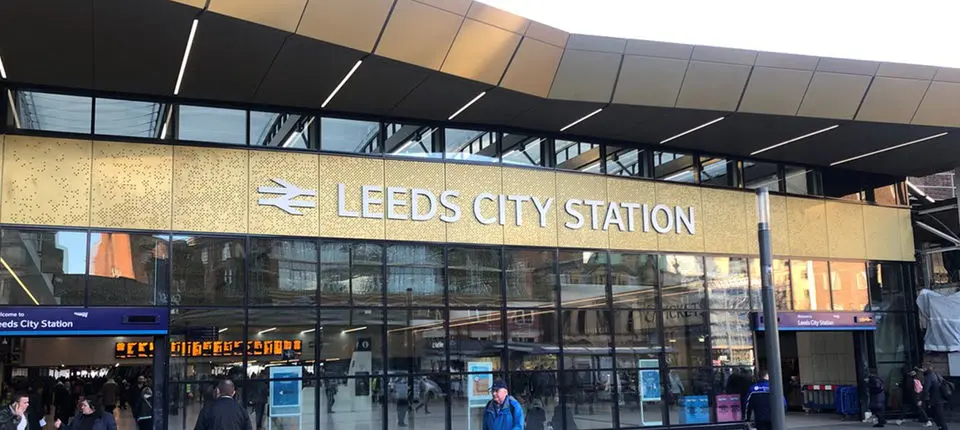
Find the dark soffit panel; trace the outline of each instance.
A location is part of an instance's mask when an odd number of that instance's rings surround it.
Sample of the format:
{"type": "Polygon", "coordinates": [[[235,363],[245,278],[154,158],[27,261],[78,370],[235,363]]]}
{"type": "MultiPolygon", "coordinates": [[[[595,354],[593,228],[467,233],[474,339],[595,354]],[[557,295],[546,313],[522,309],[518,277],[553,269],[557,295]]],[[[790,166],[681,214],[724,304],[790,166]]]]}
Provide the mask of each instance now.
{"type": "Polygon", "coordinates": [[[721,112],[699,110],[613,104],[604,109],[601,113],[574,127],[570,131],[580,135],[604,137],[632,142],[646,145],[657,144],[664,139],[716,118],[723,115],[721,112]]]}
{"type": "MultiPolygon", "coordinates": [[[[671,146],[717,153],[746,156],[753,152],[839,123],[841,121],[811,118],[736,113],[727,115],[723,120],[669,142],[671,146]]],[[[686,131],[723,116],[721,112],[714,112],[712,116],[700,117],[704,120],[678,132],[686,131]]]]}
{"type": "Polygon", "coordinates": [[[208,12],[201,16],[192,51],[183,79],[180,95],[185,97],[240,102],[252,101],[258,87],[268,71],[285,38],[289,33],[268,27],[254,24],[208,12]]]}
{"type": "MultiPolygon", "coordinates": [[[[557,133],[562,128],[602,107],[601,103],[541,99],[536,101],[533,107],[518,115],[505,119],[504,125],[520,128],[544,131],[550,133],[557,133]]],[[[575,128],[568,131],[572,133],[576,132],[575,128]]],[[[597,115],[589,119],[594,120],[597,115]]]]}
{"type": "Polygon", "coordinates": [[[0,1],[0,51],[8,77],[12,81],[24,83],[86,89],[93,87],[93,39],[92,2],[88,0],[64,1],[48,0],[13,1],[0,1]]]}
{"type": "Polygon", "coordinates": [[[542,98],[498,87],[488,90],[486,95],[460,114],[455,120],[473,124],[481,124],[501,126],[507,123],[510,118],[517,116],[533,108],[542,98]]]}
{"type": "Polygon", "coordinates": [[[889,124],[858,122],[848,122],[833,130],[813,136],[772,150],[762,155],[772,159],[814,165],[827,166],[831,163],[866,153],[890,147],[939,133],[945,129],[933,127],[924,127],[896,124],[889,124]]]}
{"type": "Polygon", "coordinates": [[[489,87],[489,85],[461,78],[443,73],[433,73],[412,91],[391,111],[391,115],[400,117],[430,120],[446,120],[455,112],[476,96],[489,87]]]}
{"type": "Polygon", "coordinates": [[[291,35],[284,43],[272,66],[256,94],[255,102],[274,105],[318,109],[326,98],[356,61],[363,57],[364,53],[297,35],[291,35]]]}
{"type": "Polygon", "coordinates": [[[193,19],[196,15],[197,9],[176,2],[146,1],[131,2],[127,0],[94,0],[94,32],[95,86],[99,90],[165,95],[172,94],[193,19]]]}
{"type": "Polygon", "coordinates": [[[960,134],[949,134],[942,137],[922,142],[849,162],[839,166],[849,169],[902,176],[916,176],[920,177],[953,169],[960,165],[960,134]]]}
{"type": "MultiPolygon", "coordinates": [[[[431,74],[429,70],[397,61],[371,55],[367,57],[351,78],[342,88],[327,107],[331,110],[376,115],[384,115],[388,113],[398,104],[418,85],[431,74]]],[[[340,77],[336,79],[335,85],[339,83],[349,70],[349,66],[340,72],[340,77]]]]}

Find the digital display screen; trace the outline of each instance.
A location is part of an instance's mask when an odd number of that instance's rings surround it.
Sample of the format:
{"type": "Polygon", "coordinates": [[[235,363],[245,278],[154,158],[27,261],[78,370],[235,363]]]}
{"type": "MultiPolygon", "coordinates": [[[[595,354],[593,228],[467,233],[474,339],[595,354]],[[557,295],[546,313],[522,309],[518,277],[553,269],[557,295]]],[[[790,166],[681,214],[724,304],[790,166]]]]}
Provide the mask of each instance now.
{"type": "MultiPolygon", "coordinates": [[[[243,353],[243,341],[171,341],[170,353],[171,357],[241,357],[243,353]]],[[[284,351],[292,351],[296,356],[302,352],[302,340],[252,340],[246,342],[248,357],[277,356],[284,355],[284,351]]],[[[120,359],[152,358],[154,354],[154,342],[117,342],[115,349],[115,358],[120,359]]]]}

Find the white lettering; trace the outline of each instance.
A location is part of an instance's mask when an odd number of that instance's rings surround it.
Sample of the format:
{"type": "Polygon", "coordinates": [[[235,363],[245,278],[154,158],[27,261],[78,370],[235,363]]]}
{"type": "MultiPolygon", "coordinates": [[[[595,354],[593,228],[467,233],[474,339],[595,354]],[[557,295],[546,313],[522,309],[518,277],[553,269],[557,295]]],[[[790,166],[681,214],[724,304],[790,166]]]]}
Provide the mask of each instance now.
{"type": "Polygon", "coordinates": [[[338,193],[338,216],[343,217],[359,217],[360,215],[357,211],[348,211],[346,208],[346,184],[342,183],[337,184],[338,193]]]}
{"type": "Polygon", "coordinates": [[[459,205],[450,199],[459,197],[460,192],[452,190],[448,190],[441,193],[440,200],[440,204],[448,211],[452,213],[451,215],[445,214],[440,217],[441,221],[449,223],[453,223],[457,221],[461,218],[461,210],[459,205]]]}
{"type": "Polygon", "coordinates": [[[599,223],[598,208],[604,204],[604,201],[592,200],[585,200],[583,203],[591,208],[591,229],[596,231],[599,227],[599,223]]]}
{"type": "Polygon", "coordinates": [[[643,232],[646,233],[650,232],[651,222],[651,213],[647,204],[642,204],[643,220],[643,232]]]}
{"type": "Polygon", "coordinates": [[[540,227],[544,228],[547,227],[547,220],[546,215],[551,206],[553,202],[553,198],[547,198],[544,202],[540,202],[536,197],[532,197],[532,200],[538,212],[539,216],[540,227]]]}
{"type": "Polygon", "coordinates": [[[506,196],[502,195],[498,195],[498,221],[501,226],[505,225],[506,221],[506,196]]]}
{"type": "Polygon", "coordinates": [[[520,227],[523,223],[522,203],[530,201],[532,197],[520,195],[511,195],[506,198],[515,203],[515,225],[520,227]]]}
{"type": "Polygon", "coordinates": [[[572,216],[578,221],[574,222],[566,222],[565,226],[570,229],[579,229],[583,227],[584,223],[584,217],[574,206],[579,206],[583,204],[582,200],[573,199],[569,199],[565,204],[565,209],[568,215],[572,216]]]}
{"type": "Polygon", "coordinates": [[[361,203],[362,217],[367,218],[375,218],[382,219],[384,214],[372,211],[371,205],[382,205],[383,203],[382,197],[378,198],[373,197],[371,193],[383,193],[382,187],[373,185],[363,185],[361,188],[361,203]]]}
{"type": "Polygon", "coordinates": [[[673,213],[666,205],[658,204],[653,209],[651,215],[653,227],[656,232],[663,234],[668,233],[673,229],[674,221],[673,213]],[[657,213],[662,212],[666,218],[666,225],[661,224],[661,219],[657,213]]]}
{"type": "Polygon", "coordinates": [[[635,232],[635,210],[641,207],[641,204],[625,202],[619,205],[627,210],[627,231],[631,232],[635,232]]]}
{"type": "Polygon", "coordinates": [[[473,210],[474,216],[477,220],[479,222],[484,225],[489,225],[494,223],[497,221],[496,218],[487,218],[482,215],[481,210],[481,204],[483,200],[488,200],[494,202],[496,201],[496,197],[494,195],[487,193],[481,193],[474,199],[473,206],[473,210]]]}
{"type": "Polygon", "coordinates": [[[616,224],[620,231],[624,231],[625,229],[624,223],[620,211],[620,205],[616,202],[611,202],[608,207],[604,220],[603,227],[604,232],[608,230],[611,224],[616,224]]]}
{"type": "Polygon", "coordinates": [[[407,201],[401,196],[407,193],[406,189],[398,187],[387,187],[386,199],[387,219],[402,220],[408,219],[406,215],[399,213],[395,210],[399,207],[407,207],[407,201]]]}
{"type": "Polygon", "coordinates": [[[424,221],[432,219],[437,214],[437,198],[433,193],[427,190],[415,188],[411,190],[411,211],[412,219],[416,221],[424,221]],[[421,214],[420,207],[420,201],[419,197],[423,197],[427,200],[428,206],[426,213],[421,214]]]}
{"type": "Polygon", "coordinates": [[[675,209],[677,222],[676,231],[679,235],[681,232],[681,225],[687,230],[688,234],[693,235],[695,234],[694,213],[694,207],[688,207],[688,213],[685,213],[681,207],[677,206],[675,209]]]}

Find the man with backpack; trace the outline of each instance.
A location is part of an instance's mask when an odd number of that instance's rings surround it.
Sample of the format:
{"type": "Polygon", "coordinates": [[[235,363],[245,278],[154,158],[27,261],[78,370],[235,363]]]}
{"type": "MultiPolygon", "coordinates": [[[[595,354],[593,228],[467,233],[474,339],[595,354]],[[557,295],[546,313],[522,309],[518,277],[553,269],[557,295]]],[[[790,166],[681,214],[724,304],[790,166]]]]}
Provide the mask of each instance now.
{"type": "Polygon", "coordinates": [[[878,375],[876,369],[870,369],[867,379],[867,386],[870,400],[869,405],[871,412],[877,419],[877,423],[872,427],[880,428],[885,426],[886,422],[885,412],[886,406],[886,389],[885,384],[882,379],[878,375]]]}
{"type": "Polygon", "coordinates": [[[518,401],[509,394],[506,383],[500,381],[495,381],[491,388],[493,399],[487,403],[484,413],[482,430],[523,430],[525,422],[522,408],[518,401]]]}
{"type": "Polygon", "coordinates": [[[924,396],[927,402],[931,418],[940,430],[948,430],[944,414],[944,405],[953,394],[953,384],[945,380],[934,370],[930,364],[926,364],[924,371],[924,396]]]}

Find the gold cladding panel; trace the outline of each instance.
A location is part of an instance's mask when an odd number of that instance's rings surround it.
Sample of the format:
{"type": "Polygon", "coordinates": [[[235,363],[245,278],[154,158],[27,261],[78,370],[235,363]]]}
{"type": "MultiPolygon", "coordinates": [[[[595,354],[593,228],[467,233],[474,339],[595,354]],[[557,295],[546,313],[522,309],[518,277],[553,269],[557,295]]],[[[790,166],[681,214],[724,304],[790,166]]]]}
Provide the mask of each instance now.
{"type": "MultiPolygon", "coordinates": [[[[789,229],[787,211],[787,198],[783,196],[770,195],[770,222],[769,226],[771,238],[772,252],[774,256],[786,256],[790,255],[789,229]]],[[[744,202],[747,224],[747,235],[748,255],[759,256],[759,244],[757,232],[758,221],[757,212],[757,196],[752,193],[744,193],[744,202]]]]}
{"type": "Polygon", "coordinates": [[[829,258],[855,259],[866,259],[866,241],[864,235],[863,204],[851,204],[834,201],[827,201],[825,205],[827,217],[827,227],[829,246],[829,258]]]}
{"type": "Polygon", "coordinates": [[[176,146],[174,150],[173,207],[173,229],[184,231],[246,233],[248,224],[248,151],[227,149],[176,146]]]}
{"type": "Polygon", "coordinates": [[[901,232],[900,226],[899,213],[897,209],[866,205],[863,209],[863,213],[866,247],[866,258],[870,260],[877,260],[896,261],[902,259],[902,251],[900,238],[901,232]]]}
{"type": "MultiPolygon", "coordinates": [[[[504,227],[498,223],[484,225],[477,221],[473,213],[473,198],[482,193],[489,193],[495,195],[501,194],[502,189],[501,166],[481,166],[450,163],[446,165],[445,173],[446,177],[446,189],[460,191],[460,196],[454,200],[459,204],[461,212],[459,221],[446,224],[447,241],[453,243],[503,244],[504,227]]],[[[539,223],[536,210],[531,202],[522,203],[521,210],[523,224],[539,223]]],[[[516,214],[516,205],[512,202],[507,202],[507,216],[516,214]]],[[[440,214],[447,213],[441,208],[440,214]]],[[[510,221],[516,217],[508,217],[510,221]]]]}
{"type": "Polygon", "coordinates": [[[441,68],[442,72],[451,74],[494,85],[498,84],[521,39],[521,35],[470,19],[466,19],[463,24],[441,68]]]}
{"type": "Polygon", "coordinates": [[[393,0],[312,0],[307,3],[300,25],[297,29],[298,34],[366,52],[371,52],[388,16],[393,0]]]}
{"type": "MultiPolygon", "coordinates": [[[[400,195],[406,202],[407,206],[396,206],[396,214],[408,218],[404,220],[387,219],[385,227],[386,238],[390,240],[424,241],[433,242],[446,242],[446,223],[440,220],[441,215],[439,201],[440,194],[445,190],[445,166],[441,163],[419,162],[392,160],[386,160],[385,165],[385,187],[401,187],[408,192],[400,195]],[[409,218],[412,211],[413,199],[408,190],[415,188],[423,189],[431,192],[437,199],[436,212],[431,220],[421,221],[414,221],[409,218]]],[[[419,213],[423,214],[428,202],[428,198],[419,198],[419,213]]],[[[386,201],[386,188],[383,200],[386,201]]],[[[384,215],[388,210],[385,206],[384,215]]]]}
{"type": "Polygon", "coordinates": [[[916,261],[914,237],[913,238],[912,218],[910,210],[894,209],[898,214],[899,219],[901,251],[901,261],[916,261]]]}
{"type": "Polygon", "coordinates": [[[748,250],[747,241],[749,237],[744,212],[744,201],[742,192],[702,188],[701,193],[703,212],[697,221],[699,221],[698,230],[702,231],[705,251],[709,253],[730,254],[746,254],[748,250]]]}
{"type": "Polygon", "coordinates": [[[89,226],[92,147],[92,141],[21,136],[6,136],[4,148],[2,182],[2,206],[0,218],[4,223],[21,224],[74,226],[89,226]]]}
{"type": "Polygon", "coordinates": [[[503,195],[522,195],[536,197],[542,202],[552,199],[547,214],[546,227],[541,227],[539,221],[532,223],[525,222],[522,226],[516,226],[508,223],[504,227],[504,243],[508,245],[542,246],[557,247],[557,232],[558,228],[557,213],[562,210],[563,202],[557,196],[557,174],[553,171],[504,167],[502,171],[503,189],[503,195]]]}
{"type": "MultiPolygon", "coordinates": [[[[257,190],[262,186],[278,188],[282,186],[271,179],[279,179],[305,190],[319,190],[318,155],[275,151],[249,151],[249,233],[254,234],[288,235],[299,236],[317,236],[319,232],[319,210],[315,207],[291,207],[300,214],[291,214],[275,206],[258,204],[261,198],[274,199],[282,196],[274,194],[262,194],[257,190]]],[[[319,199],[336,199],[336,195],[298,196],[293,201],[317,203],[319,199]]]]}
{"type": "Polygon", "coordinates": [[[91,195],[90,224],[94,227],[157,230],[170,230],[172,219],[173,161],[173,146],[95,141],[93,145],[93,165],[91,195]]]}
{"type": "Polygon", "coordinates": [[[381,56],[435,70],[439,70],[465,17],[410,0],[398,0],[388,20],[375,53],[381,56]]]}
{"type": "Polygon", "coordinates": [[[295,31],[303,13],[307,0],[272,0],[268,1],[258,0],[211,0],[209,8],[211,11],[243,20],[291,32],[295,31]]]}
{"type": "Polygon", "coordinates": [[[524,38],[521,42],[502,79],[501,86],[513,90],[543,97],[547,96],[563,55],[563,49],[532,38],[524,38]]]}
{"type": "Polygon", "coordinates": [[[468,11],[467,17],[482,22],[522,35],[526,31],[530,24],[530,20],[522,17],[488,5],[477,1],[473,1],[468,11]]]}
{"type": "MultiPolygon", "coordinates": [[[[658,234],[659,251],[690,252],[704,252],[704,235],[702,230],[703,210],[701,194],[701,189],[695,186],[687,186],[663,183],[656,183],[657,197],[656,204],[662,204],[668,206],[672,212],[676,206],[680,206],[684,211],[688,207],[692,207],[694,212],[693,223],[695,227],[695,234],[691,235],[684,229],[678,235],[675,221],[673,231],[666,234],[658,234]]],[[[649,209],[653,210],[652,204],[649,209]]]]}
{"type": "MultiPolygon", "coordinates": [[[[361,213],[361,189],[362,185],[384,186],[384,163],[383,159],[321,155],[319,159],[320,169],[320,187],[318,191],[319,227],[321,237],[330,237],[384,240],[384,220],[380,218],[338,217],[338,184],[343,183],[346,190],[346,212],[361,213]]],[[[375,210],[383,211],[383,206],[374,206],[375,210]]]]}
{"type": "MultiPolygon", "coordinates": [[[[621,231],[616,225],[607,230],[610,249],[648,251],[655,252],[658,248],[658,240],[656,232],[643,232],[642,211],[637,209],[634,212],[634,231],[621,231]]],[[[606,178],[607,199],[612,202],[623,203],[635,203],[641,205],[656,201],[656,191],[655,182],[614,178],[606,178]]],[[[624,222],[628,222],[626,209],[621,208],[624,222]]]]}
{"type": "Polygon", "coordinates": [[[557,234],[559,247],[578,248],[604,249],[608,248],[608,232],[603,230],[604,219],[607,211],[606,178],[600,175],[569,173],[557,173],[557,185],[556,200],[558,217],[557,234]],[[576,223],[577,219],[568,214],[564,205],[569,199],[575,199],[583,201],[592,200],[601,202],[594,218],[590,207],[584,204],[572,207],[583,216],[583,226],[577,229],[567,228],[566,223],[576,223]]]}
{"type": "Polygon", "coordinates": [[[800,198],[787,198],[787,204],[790,252],[789,256],[798,257],[810,257],[823,258],[828,257],[828,241],[825,202],[821,200],[800,198]]]}

